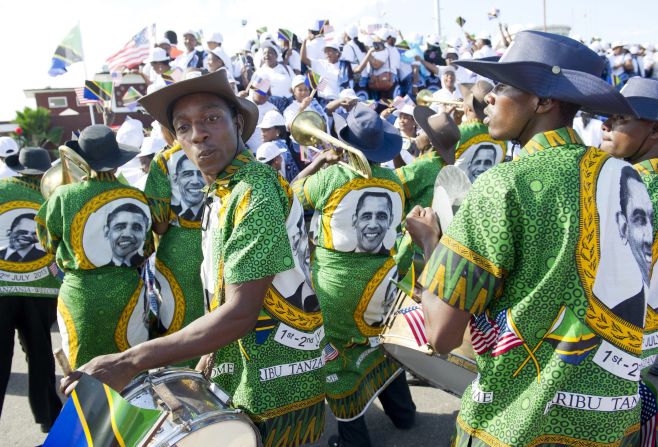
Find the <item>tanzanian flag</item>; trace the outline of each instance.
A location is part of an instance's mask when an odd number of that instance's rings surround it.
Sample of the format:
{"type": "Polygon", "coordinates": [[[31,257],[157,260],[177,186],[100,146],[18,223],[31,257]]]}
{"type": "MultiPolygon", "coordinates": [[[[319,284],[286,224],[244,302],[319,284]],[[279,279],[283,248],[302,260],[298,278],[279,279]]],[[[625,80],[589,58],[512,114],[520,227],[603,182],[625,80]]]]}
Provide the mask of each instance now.
{"type": "Polygon", "coordinates": [[[553,346],[557,355],[565,362],[570,364],[577,365],[583,361],[599,344],[599,338],[585,324],[581,322],[569,307],[563,305],[560,310],[554,324],[549,330],[545,336],[545,340],[553,346]]]}
{"type": "Polygon", "coordinates": [[[75,27],[71,29],[67,35],[57,47],[52,58],[51,66],[48,73],[51,76],[57,76],[67,72],[67,67],[74,63],[79,62],[83,60],[83,56],[80,29],[78,24],[75,27]]]}
{"type": "Polygon", "coordinates": [[[138,90],[131,86],[123,96],[122,99],[124,104],[129,104],[134,103],[142,97],[142,95],[138,90]]]}
{"type": "Polygon", "coordinates": [[[87,80],[89,81],[85,81],[84,94],[84,99],[97,100],[110,100],[112,96],[112,81],[107,82],[93,81],[87,80]]]}
{"type": "Polygon", "coordinates": [[[285,29],[279,28],[278,31],[278,39],[288,42],[292,42],[294,34],[292,31],[285,29]]]}
{"type": "Polygon", "coordinates": [[[256,338],[256,344],[258,345],[262,344],[266,341],[270,334],[276,326],[276,322],[265,311],[261,309],[255,328],[256,338]]]}
{"type": "Polygon", "coordinates": [[[44,442],[43,447],[108,447],[112,446],[129,447],[138,446],[156,431],[166,416],[165,411],[142,409],[130,404],[111,388],[88,375],[83,375],[74,389],[44,442]]]}
{"type": "Polygon", "coordinates": [[[319,84],[321,80],[321,76],[317,73],[312,71],[313,70],[308,70],[306,73],[306,78],[305,82],[308,87],[312,90],[313,90],[317,89],[319,84]]]}
{"type": "Polygon", "coordinates": [[[170,85],[177,81],[176,80],[174,76],[174,69],[170,69],[162,73],[161,76],[165,83],[165,85],[170,85]]]}

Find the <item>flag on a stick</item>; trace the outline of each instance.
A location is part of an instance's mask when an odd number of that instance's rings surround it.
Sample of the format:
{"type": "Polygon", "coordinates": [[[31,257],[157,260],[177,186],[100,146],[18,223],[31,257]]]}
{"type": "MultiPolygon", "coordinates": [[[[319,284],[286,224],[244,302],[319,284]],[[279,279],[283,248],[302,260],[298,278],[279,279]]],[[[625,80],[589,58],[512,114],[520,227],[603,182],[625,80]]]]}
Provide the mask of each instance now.
{"type": "Polygon", "coordinates": [[[321,80],[321,75],[311,70],[306,71],[306,78],[305,82],[308,87],[312,90],[317,89],[319,84],[321,80]]]}
{"type": "Polygon", "coordinates": [[[145,27],[128,41],[120,50],[108,58],[106,61],[108,65],[110,72],[119,72],[124,68],[134,68],[144,61],[149,55],[151,47],[148,35],[148,27],[145,27]]]}
{"type": "Polygon", "coordinates": [[[167,413],[158,410],[144,409],[133,406],[118,393],[99,381],[88,375],[82,375],[76,387],[72,392],[49,433],[43,445],[45,447],[57,447],[61,446],[80,447],[112,447],[116,446],[135,447],[148,440],[157,429],[165,418],[167,413]]]}
{"type": "Polygon", "coordinates": [[[417,305],[407,307],[403,308],[396,312],[403,315],[408,324],[418,346],[422,346],[427,345],[428,341],[425,329],[425,322],[422,308],[417,305]]]}
{"type": "Polygon", "coordinates": [[[100,101],[105,100],[110,100],[112,97],[112,82],[105,82],[89,80],[85,81],[84,94],[85,99],[100,101]]]}
{"type": "Polygon", "coordinates": [[[67,72],[67,68],[72,64],[83,60],[83,56],[80,29],[78,24],[73,28],[72,28],[56,49],[52,59],[51,66],[48,73],[51,76],[57,76],[67,72]]]}
{"type": "Polygon", "coordinates": [[[97,99],[86,99],[84,95],[85,89],[84,87],[77,87],[74,89],[76,94],[76,98],[78,106],[90,105],[94,105],[99,103],[101,101],[97,99]]]}
{"type": "Polygon", "coordinates": [[[278,39],[289,42],[292,42],[293,40],[294,33],[292,31],[285,29],[279,28],[278,31],[278,39]]]}

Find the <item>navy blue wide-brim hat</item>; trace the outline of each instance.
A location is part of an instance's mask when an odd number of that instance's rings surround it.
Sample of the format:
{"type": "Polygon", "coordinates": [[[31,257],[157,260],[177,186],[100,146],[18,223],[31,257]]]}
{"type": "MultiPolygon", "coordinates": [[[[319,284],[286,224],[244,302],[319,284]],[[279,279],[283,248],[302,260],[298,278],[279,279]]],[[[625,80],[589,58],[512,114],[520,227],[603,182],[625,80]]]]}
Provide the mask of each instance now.
{"type": "Polygon", "coordinates": [[[40,175],[46,172],[51,166],[51,162],[50,157],[46,149],[39,147],[26,147],[21,149],[18,153],[10,156],[5,159],[5,163],[9,168],[18,173],[28,175],[40,175]]]}
{"type": "Polygon", "coordinates": [[[524,31],[518,33],[512,43],[498,61],[484,60],[461,60],[452,62],[494,81],[509,85],[543,98],[550,98],[579,105],[589,112],[600,114],[622,114],[635,115],[633,109],[627,100],[609,84],[600,77],[604,67],[604,60],[586,46],[575,40],[564,36],[536,31],[524,31]]]}
{"type": "Polygon", "coordinates": [[[621,90],[621,93],[632,106],[638,118],[653,121],[658,121],[658,80],[639,77],[631,77],[626,84],[621,90]]]}
{"type": "Polygon", "coordinates": [[[127,145],[121,144],[116,141],[116,137],[112,129],[104,125],[98,124],[89,126],[82,131],[78,140],[71,140],[66,142],[65,145],[70,148],[83,158],[93,170],[100,172],[113,170],[125,164],[139,154],[139,148],[135,148],[127,145]]]}
{"type": "Polygon", "coordinates": [[[378,115],[375,111],[359,102],[345,118],[334,113],[334,129],[339,139],[349,145],[361,151],[370,162],[383,163],[391,160],[400,153],[402,146],[402,138],[396,128],[378,115]]]}

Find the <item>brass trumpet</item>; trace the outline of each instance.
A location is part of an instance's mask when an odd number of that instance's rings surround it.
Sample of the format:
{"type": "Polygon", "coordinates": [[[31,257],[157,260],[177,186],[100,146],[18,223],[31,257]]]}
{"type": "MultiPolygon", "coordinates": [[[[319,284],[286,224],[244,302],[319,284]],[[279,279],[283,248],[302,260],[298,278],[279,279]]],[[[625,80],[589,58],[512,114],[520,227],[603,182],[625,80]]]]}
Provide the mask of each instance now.
{"type": "Polygon", "coordinates": [[[449,100],[434,98],[432,92],[428,89],[423,89],[417,93],[416,100],[418,105],[424,106],[428,106],[433,103],[440,103],[446,105],[455,105],[459,109],[463,109],[464,102],[460,100],[449,100]]]}
{"type": "Polygon", "coordinates": [[[44,198],[48,199],[50,195],[54,192],[56,188],[62,185],[78,182],[91,175],[92,170],[84,159],[69,147],[62,145],[59,147],[60,159],[60,163],[49,168],[44,174],[41,180],[40,187],[41,192],[44,198]]]}
{"type": "Polygon", "coordinates": [[[370,164],[361,151],[346,144],[324,131],[326,128],[326,123],[323,117],[315,111],[303,111],[296,116],[290,127],[293,138],[301,145],[312,147],[317,145],[322,142],[327,143],[336,148],[343,150],[347,155],[347,161],[339,161],[339,164],[353,171],[364,178],[371,178],[372,174],[370,164]]]}

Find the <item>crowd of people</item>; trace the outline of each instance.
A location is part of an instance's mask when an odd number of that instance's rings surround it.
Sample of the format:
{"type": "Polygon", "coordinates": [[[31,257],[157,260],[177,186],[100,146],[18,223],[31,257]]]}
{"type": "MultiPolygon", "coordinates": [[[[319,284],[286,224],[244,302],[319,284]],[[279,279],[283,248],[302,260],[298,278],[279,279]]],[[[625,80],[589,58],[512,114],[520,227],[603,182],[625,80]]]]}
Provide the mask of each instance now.
{"type": "Polygon", "coordinates": [[[42,196],[39,182],[52,165],[45,148],[19,148],[9,136],[0,141],[7,178],[0,181],[0,229],[8,235],[0,241],[1,395],[9,378],[15,329],[30,359],[30,402],[37,423],[48,432],[61,406],[55,387],[49,328],[56,317],[64,349],[75,372],[63,380],[62,389],[69,391],[82,371],[121,391],[139,372],[158,367],[189,366],[206,372],[257,425],[265,445],[315,445],[324,431],[325,401],[338,422],[338,433],[330,437],[331,446],[369,446],[364,414],[376,397],[397,429],[413,429],[416,408],[402,366],[383,351],[379,339],[403,278],[422,266],[414,296],[428,342],[437,353],[450,353],[470,334],[479,375],[464,393],[452,446],[651,445],[655,444],[656,394],[644,377],[657,356],[658,296],[652,277],[655,256],[658,156],[658,85],[651,46],[609,45],[534,31],[511,33],[501,25],[500,47],[485,35],[459,37],[442,50],[438,36],[406,39],[386,26],[365,33],[355,25],[338,34],[323,21],[312,26],[301,43],[292,32],[263,33],[235,57],[224,52],[222,34],[213,32],[203,48],[195,31],[185,31],[181,50],[173,31],[160,39],[140,71],[149,85],[140,105],[154,119],[151,130],[128,118],[117,132],[104,125],[91,125],[60,151],[64,164],[79,156],[86,166],[81,177],[42,196]],[[450,225],[442,229],[432,205],[438,173],[454,167],[457,178],[473,185],[450,225]],[[308,128],[296,124],[301,112],[310,112],[326,136],[307,142],[308,128]],[[351,150],[328,145],[335,138],[365,160],[367,173],[343,156],[351,150]]]}

